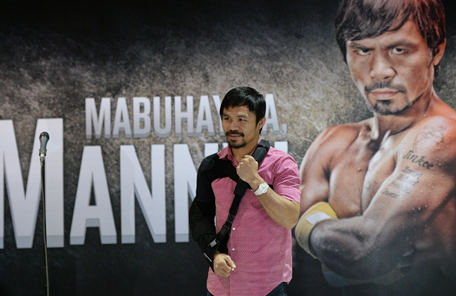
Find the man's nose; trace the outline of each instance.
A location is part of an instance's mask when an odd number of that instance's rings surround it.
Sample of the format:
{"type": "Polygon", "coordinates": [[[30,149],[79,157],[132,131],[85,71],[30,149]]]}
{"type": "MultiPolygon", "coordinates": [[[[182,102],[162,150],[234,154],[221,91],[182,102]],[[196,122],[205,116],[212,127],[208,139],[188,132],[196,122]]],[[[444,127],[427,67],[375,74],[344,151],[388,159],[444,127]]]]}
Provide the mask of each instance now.
{"type": "Polygon", "coordinates": [[[234,130],[232,131],[238,130],[239,124],[238,125],[237,121],[233,120],[229,125],[229,130],[234,130]]]}
{"type": "Polygon", "coordinates": [[[396,72],[391,61],[389,57],[381,54],[377,54],[373,56],[372,55],[371,64],[371,68],[370,75],[372,79],[376,80],[380,80],[389,79],[395,76],[396,72]]]}

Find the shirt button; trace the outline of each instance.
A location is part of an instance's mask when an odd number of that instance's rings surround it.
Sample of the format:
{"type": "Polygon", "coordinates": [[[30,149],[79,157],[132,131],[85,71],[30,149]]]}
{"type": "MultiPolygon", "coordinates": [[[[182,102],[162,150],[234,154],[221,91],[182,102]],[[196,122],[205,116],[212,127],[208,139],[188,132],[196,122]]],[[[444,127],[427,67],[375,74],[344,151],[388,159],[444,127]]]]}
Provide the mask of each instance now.
{"type": "Polygon", "coordinates": [[[235,230],[236,228],[234,226],[232,230],[235,230]]]}
{"type": "Polygon", "coordinates": [[[235,248],[232,248],[232,251],[235,251],[235,248]]]}

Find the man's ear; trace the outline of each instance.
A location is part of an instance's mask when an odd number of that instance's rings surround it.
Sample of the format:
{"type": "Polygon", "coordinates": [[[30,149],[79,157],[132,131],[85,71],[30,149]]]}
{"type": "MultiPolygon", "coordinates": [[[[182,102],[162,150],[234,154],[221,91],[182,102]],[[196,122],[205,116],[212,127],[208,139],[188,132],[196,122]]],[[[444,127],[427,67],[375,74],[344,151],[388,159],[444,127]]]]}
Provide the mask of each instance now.
{"type": "Polygon", "coordinates": [[[262,126],[264,126],[266,121],[266,117],[264,117],[258,122],[258,126],[260,129],[264,127],[262,126]]]}
{"type": "Polygon", "coordinates": [[[433,57],[432,64],[433,66],[437,66],[440,62],[443,56],[445,50],[446,42],[446,38],[438,47],[433,50],[433,57]]]}

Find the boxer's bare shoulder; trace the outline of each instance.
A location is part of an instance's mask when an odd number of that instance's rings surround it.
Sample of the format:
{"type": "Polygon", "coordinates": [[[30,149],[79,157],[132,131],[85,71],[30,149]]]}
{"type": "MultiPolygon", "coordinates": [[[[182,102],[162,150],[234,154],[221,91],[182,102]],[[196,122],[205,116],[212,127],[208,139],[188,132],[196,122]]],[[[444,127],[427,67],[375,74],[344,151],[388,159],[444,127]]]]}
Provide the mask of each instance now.
{"type": "Polygon", "coordinates": [[[447,179],[451,184],[447,185],[449,190],[453,192],[456,188],[456,112],[444,104],[443,108],[438,108],[438,112],[434,112],[410,129],[405,136],[398,147],[397,152],[397,165],[403,167],[408,167],[412,169],[422,171],[423,175],[427,175],[429,177],[425,180],[430,186],[432,181],[432,177],[438,178],[440,183],[447,179]]]}

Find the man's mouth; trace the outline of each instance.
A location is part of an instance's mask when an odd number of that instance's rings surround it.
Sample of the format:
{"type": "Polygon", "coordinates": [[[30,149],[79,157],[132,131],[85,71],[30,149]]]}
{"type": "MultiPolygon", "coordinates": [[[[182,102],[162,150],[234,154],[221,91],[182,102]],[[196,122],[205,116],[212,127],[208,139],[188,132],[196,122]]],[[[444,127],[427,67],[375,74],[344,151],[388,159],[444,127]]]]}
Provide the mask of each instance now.
{"type": "Polygon", "coordinates": [[[392,97],[396,95],[396,94],[401,91],[396,90],[386,89],[377,89],[375,90],[370,92],[371,94],[375,96],[377,100],[391,100],[392,97]]]}
{"type": "Polygon", "coordinates": [[[236,133],[230,132],[232,133],[226,133],[226,136],[230,138],[236,139],[244,136],[244,134],[242,133],[236,133]]]}
{"type": "Polygon", "coordinates": [[[398,93],[406,93],[406,91],[405,87],[399,84],[393,84],[391,81],[387,81],[384,80],[380,81],[376,81],[369,85],[365,87],[365,94],[367,95],[371,94],[374,95],[377,100],[391,100],[393,96],[394,96],[398,93]]]}

